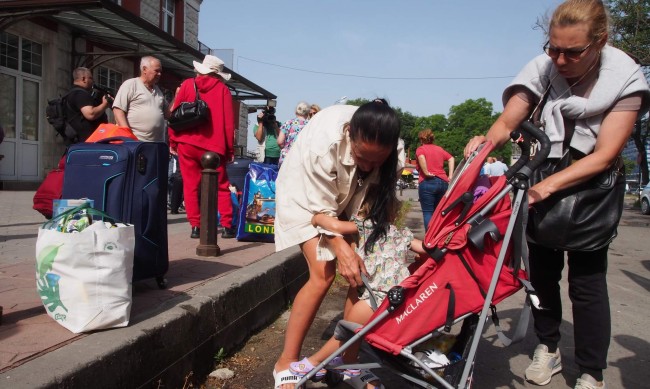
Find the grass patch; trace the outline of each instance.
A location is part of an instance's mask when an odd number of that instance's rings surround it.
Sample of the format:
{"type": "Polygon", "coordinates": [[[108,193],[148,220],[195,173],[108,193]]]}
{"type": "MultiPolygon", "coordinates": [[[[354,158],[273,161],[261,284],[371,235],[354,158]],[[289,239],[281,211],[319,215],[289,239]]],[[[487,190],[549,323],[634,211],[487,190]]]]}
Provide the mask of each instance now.
{"type": "Polygon", "coordinates": [[[396,221],[395,222],[396,227],[400,229],[406,226],[406,217],[407,215],[410,211],[412,207],[412,204],[410,200],[406,201],[402,201],[401,204],[396,221]]]}

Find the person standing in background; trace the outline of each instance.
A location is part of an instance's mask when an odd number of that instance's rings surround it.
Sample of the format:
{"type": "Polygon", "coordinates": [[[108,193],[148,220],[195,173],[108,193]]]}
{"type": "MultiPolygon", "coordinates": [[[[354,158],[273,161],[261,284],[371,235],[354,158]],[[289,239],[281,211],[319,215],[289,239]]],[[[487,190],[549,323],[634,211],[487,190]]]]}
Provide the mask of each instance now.
{"type": "Polygon", "coordinates": [[[310,111],[308,117],[308,119],[310,119],[321,110],[321,107],[317,104],[312,104],[310,107],[310,111]]]}
{"type": "Polygon", "coordinates": [[[169,117],[171,104],[167,102],[157,84],[162,74],[162,66],[160,60],[151,56],[146,56],[141,58],[140,67],[141,73],[139,77],[129,79],[123,82],[116,95],[113,105],[113,112],[118,126],[129,127],[140,141],[165,141],[166,131],[166,123],[165,119],[169,117]]]}
{"type": "Polygon", "coordinates": [[[278,144],[281,148],[281,153],[278,166],[280,166],[290,149],[292,144],[299,133],[308,122],[307,116],[308,116],[310,108],[306,102],[299,102],[295,110],[296,117],[285,122],[280,129],[280,132],[277,139],[278,144]]]}
{"type": "Polygon", "coordinates": [[[280,132],[280,124],[276,119],[274,107],[266,107],[263,111],[258,114],[257,119],[258,124],[254,128],[254,135],[260,145],[264,144],[264,154],[263,163],[277,165],[280,158],[281,150],[277,140],[280,132]]]}
{"type": "Polygon", "coordinates": [[[235,229],[232,224],[233,212],[226,165],[234,161],[234,117],[231,92],[225,83],[232,75],[223,71],[224,62],[213,55],[206,55],[202,63],[193,62],[197,76],[183,81],[175,99],[174,109],[182,102],[192,102],[196,100],[195,84],[201,99],[207,103],[209,110],[209,119],[192,128],[177,132],[170,128],[170,153],[178,155],[183,181],[183,192],[187,217],[191,227],[191,238],[198,239],[200,235],[200,211],[199,198],[202,168],[201,159],[206,152],[211,151],[219,154],[220,162],[218,167],[217,204],[221,224],[224,228],[221,237],[225,239],[235,238],[235,229]]]}
{"type": "Polygon", "coordinates": [[[493,158],[493,161],[489,166],[486,172],[487,175],[496,177],[504,175],[507,171],[508,170],[508,166],[503,162],[503,157],[500,156],[496,158],[493,158]]]}
{"type": "Polygon", "coordinates": [[[428,226],[434,211],[448,187],[449,176],[453,175],[455,161],[453,156],[441,147],[434,144],[435,137],[431,129],[425,129],[419,133],[418,137],[422,145],[416,149],[417,167],[419,175],[418,182],[419,180],[418,190],[423,216],[425,231],[428,226]],[[448,164],[449,175],[445,174],[444,165],[445,160],[448,164]]]}
{"type": "Polygon", "coordinates": [[[74,143],[83,142],[89,137],[100,124],[108,122],[107,116],[105,110],[110,107],[112,98],[106,95],[102,96],[102,102],[97,105],[91,93],[94,80],[91,72],[88,68],[80,67],[73,70],[73,86],[66,96],[67,123],[76,131],[77,137],[74,143]]]}

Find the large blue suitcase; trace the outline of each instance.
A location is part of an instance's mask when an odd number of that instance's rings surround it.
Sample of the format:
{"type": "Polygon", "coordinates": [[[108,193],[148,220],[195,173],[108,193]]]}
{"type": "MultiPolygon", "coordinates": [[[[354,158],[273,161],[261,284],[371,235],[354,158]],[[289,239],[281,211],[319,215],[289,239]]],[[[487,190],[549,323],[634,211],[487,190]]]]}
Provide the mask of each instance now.
{"type": "Polygon", "coordinates": [[[114,144],[109,142],[116,139],[111,138],[95,143],[81,143],[70,146],[68,150],[64,179],[62,198],[67,199],[89,198],[94,200],[94,207],[103,211],[116,219],[135,225],[134,281],[155,277],[160,287],[165,287],[166,282],[164,276],[169,267],[167,228],[167,176],[169,156],[168,146],[162,142],[142,142],[125,139],[123,143],[114,144]]]}

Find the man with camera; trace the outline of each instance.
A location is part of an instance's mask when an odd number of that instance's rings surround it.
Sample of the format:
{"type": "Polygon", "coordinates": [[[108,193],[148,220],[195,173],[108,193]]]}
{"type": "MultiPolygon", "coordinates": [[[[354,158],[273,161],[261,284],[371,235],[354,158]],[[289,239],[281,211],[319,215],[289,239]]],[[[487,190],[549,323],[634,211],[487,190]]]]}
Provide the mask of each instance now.
{"type": "Polygon", "coordinates": [[[73,87],[68,93],[66,98],[67,120],[70,125],[76,132],[77,136],[74,143],[83,142],[90,136],[99,125],[108,121],[105,110],[111,106],[113,100],[106,90],[94,86],[92,73],[88,68],[80,67],[73,70],[73,87]],[[96,100],[92,93],[94,87],[100,90],[101,98],[96,100]]]}
{"type": "Polygon", "coordinates": [[[262,159],[258,159],[258,162],[277,165],[280,158],[281,150],[278,144],[277,140],[280,130],[280,125],[277,121],[275,114],[275,107],[267,106],[262,112],[258,113],[257,119],[258,123],[254,129],[254,134],[260,146],[260,149],[263,144],[264,158],[262,159]]]}

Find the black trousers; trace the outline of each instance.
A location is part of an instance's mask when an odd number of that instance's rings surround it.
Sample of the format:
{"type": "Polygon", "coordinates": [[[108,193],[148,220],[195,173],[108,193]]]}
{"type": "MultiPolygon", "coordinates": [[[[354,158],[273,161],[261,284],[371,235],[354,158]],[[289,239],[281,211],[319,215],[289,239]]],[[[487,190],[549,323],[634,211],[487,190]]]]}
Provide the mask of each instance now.
{"type": "Polygon", "coordinates": [[[174,173],[171,177],[169,181],[169,186],[170,208],[172,212],[178,212],[179,208],[182,203],[183,199],[183,179],[180,173],[174,173]]]}
{"type": "MultiPolygon", "coordinates": [[[[575,251],[567,252],[569,294],[572,304],[575,346],[575,359],[582,373],[588,373],[594,376],[602,375],[602,371],[607,367],[607,356],[611,332],[611,320],[606,278],[608,245],[598,250],[587,252],[575,251]]],[[[559,327],[562,320],[562,306],[559,283],[564,265],[564,251],[551,249],[529,243],[531,281],[540,299],[542,310],[533,309],[535,330],[541,344],[545,344],[551,349],[555,349],[560,339],[559,327]]]]}

